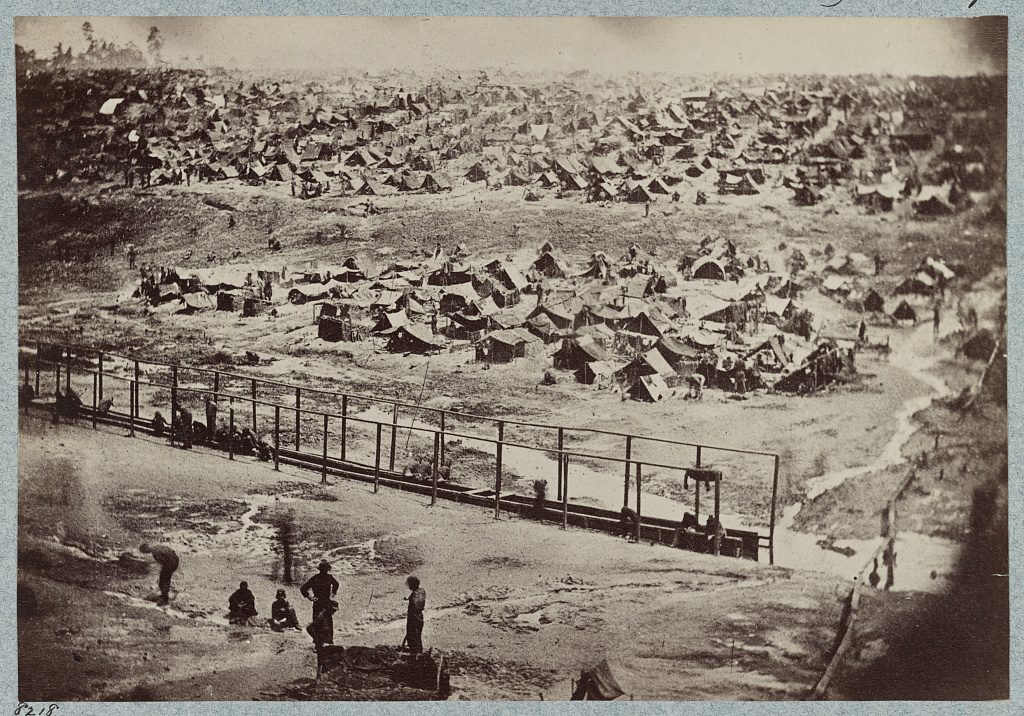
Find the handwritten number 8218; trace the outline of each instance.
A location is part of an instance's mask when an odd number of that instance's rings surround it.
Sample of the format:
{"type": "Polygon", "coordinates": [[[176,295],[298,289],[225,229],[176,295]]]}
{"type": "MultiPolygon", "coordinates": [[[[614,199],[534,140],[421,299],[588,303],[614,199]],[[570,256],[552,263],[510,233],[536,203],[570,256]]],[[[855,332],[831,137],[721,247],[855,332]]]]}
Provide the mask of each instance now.
{"type": "Polygon", "coordinates": [[[22,701],[14,711],[14,716],[54,716],[55,712],[60,708],[59,704],[54,703],[36,708],[22,701]]]}

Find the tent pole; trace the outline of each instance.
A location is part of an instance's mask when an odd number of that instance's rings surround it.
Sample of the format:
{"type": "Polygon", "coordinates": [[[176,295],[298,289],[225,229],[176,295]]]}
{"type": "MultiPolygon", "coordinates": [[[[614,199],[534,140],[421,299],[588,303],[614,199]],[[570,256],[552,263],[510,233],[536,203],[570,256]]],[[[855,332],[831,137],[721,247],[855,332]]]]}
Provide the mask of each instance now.
{"type": "Polygon", "coordinates": [[[229,459],[234,460],[234,412],[233,403],[229,405],[229,431],[228,435],[229,455],[229,459]]]}

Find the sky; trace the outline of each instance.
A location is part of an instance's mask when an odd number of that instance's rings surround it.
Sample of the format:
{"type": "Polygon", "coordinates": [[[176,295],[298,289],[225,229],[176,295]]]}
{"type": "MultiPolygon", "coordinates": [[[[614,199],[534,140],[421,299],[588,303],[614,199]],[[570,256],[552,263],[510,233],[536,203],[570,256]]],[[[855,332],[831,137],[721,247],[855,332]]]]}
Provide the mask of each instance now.
{"type": "Polygon", "coordinates": [[[129,40],[144,49],[149,26],[157,25],[164,40],[164,60],[245,68],[325,70],[334,67],[372,71],[394,67],[427,71],[504,67],[525,71],[572,71],[585,68],[598,72],[665,71],[678,74],[764,74],[779,73],[963,75],[1006,72],[1007,29],[1004,19],[878,18],[829,17],[781,18],[638,18],[540,17],[512,18],[472,17],[24,17],[15,19],[15,41],[23,47],[48,56],[58,41],[79,50],[85,45],[80,26],[88,19],[97,37],[125,45],[129,40]]]}

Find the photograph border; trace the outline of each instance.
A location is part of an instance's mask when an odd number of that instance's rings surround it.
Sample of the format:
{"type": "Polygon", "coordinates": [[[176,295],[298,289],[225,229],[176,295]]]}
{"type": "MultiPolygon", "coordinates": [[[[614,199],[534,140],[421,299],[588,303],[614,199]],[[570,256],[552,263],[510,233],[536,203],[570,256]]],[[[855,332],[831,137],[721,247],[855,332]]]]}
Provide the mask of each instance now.
{"type": "MultiPolygon", "coordinates": [[[[0,505],[0,572],[0,602],[6,607],[0,615],[0,715],[17,713],[16,551],[18,490],[17,406],[18,360],[17,182],[13,16],[35,15],[100,16],[112,14],[131,16],[196,15],[239,15],[520,16],[569,15],[658,16],[975,17],[987,15],[1008,15],[1007,206],[1020,207],[1024,136],[1024,74],[1024,3],[1007,0],[969,0],[840,0],[834,5],[828,0],[777,0],[770,4],[753,0],[693,0],[681,2],[658,0],[642,3],[561,1],[505,3],[492,0],[436,0],[332,3],[321,0],[302,3],[267,0],[223,0],[158,3],[133,0],[117,4],[94,2],[5,2],[5,16],[0,18],[0,120],[0,163],[7,169],[0,174],[0,226],[7,240],[0,244],[0,328],[3,332],[0,426],[6,439],[0,442],[0,462],[4,467],[0,505]]],[[[1003,702],[832,702],[686,703],[682,708],[698,708],[701,713],[758,713],[905,714],[1021,713],[1020,676],[1024,665],[1020,571],[1011,574],[1011,700],[1003,702]]],[[[1009,515],[1010,565],[1020,564],[1024,524],[1021,513],[1024,454],[1021,447],[1024,382],[1021,375],[1022,315],[1021,283],[1024,278],[1024,248],[1019,211],[1007,214],[1008,365],[1009,515]]],[[[343,714],[445,713],[490,714],[544,713],[556,709],[574,713],[614,713],[675,714],[681,706],[673,702],[613,703],[606,704],[568,703],[419,702],[412,704],[361,702],[330,702],[331,713],[343,714]]],[[[219,703],[215,702],[115,703],[64,702],[56,714],[71,714],[188,713],[227,715],[323,713],[322,703],[270,702],[219,703]]]]}

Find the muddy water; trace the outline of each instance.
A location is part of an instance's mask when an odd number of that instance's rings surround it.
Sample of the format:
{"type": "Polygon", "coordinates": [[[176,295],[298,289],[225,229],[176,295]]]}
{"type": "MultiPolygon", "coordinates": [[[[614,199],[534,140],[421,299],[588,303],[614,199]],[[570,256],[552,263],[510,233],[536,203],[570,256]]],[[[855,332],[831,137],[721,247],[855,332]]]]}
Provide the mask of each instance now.
{"type": "MultiPolygon", "coordinates": [[[[929,371],[935,360],[931,324],[922,324],[894,343],[897,347],[889,357],[889,362],[904,371],[908,377],[928,387],[929,393],[908,399],[892,419],[892,435],[878,455],[865,464],[826,473],[807,480],[806,499],[810,500],[856,477],[906,463],[902,449],[916,431],[913,415],[950,391],[948,385],[929,371]]],[[[791,526],[804,503],[796,503],[785,508],[775,531],[775,552],[777,565],[822,571],[852,579],[861,572],[868,557],[881,543],[881,538],[865,540],[843,540],[833,543],[836,548],[854,550],[851,556],[818,545],[826,536],[795,531],[791,526]]],[[[899,533],[896,547],[898,555],[893,589],[936,591],[945,588],[949,573],[959,554],[959,543],[904,531],[899,533]]],[[[598,471],[586,465],[574,463],[570,465],[569,490],[573,500],[616,510],[622,505],[623,479],[616,466],[598,471]]],[[[543,479],[548,482],[550,496],[557,479],[557,464],[551,452],[506,446],[503,452],[503,464],[527,480],[543,479]]],[[[688,506],[664,496],[644,493],[642,506],[644,515],[678,520],[688,506]]],[[[390,423],[391,412],[373,408],[358,416],[366,419],[390,423]]],[[[493,443],[463,440],[473,447],[492,455],[496,452],[493,443]]],[[[723,522],[743,527],[747,525],[742,516],[722,513],[723,522]]],[[[425,423],[407,415],[400,415],[399,424],[406,426],[425,423]]],[[[951,311],[943,318],[946,326],[956,325],[956,318],[951,311]]],[[[635,500],[635,486],[629,498],[635,500]]]]}
{"type": "MultiPolygon", "coordinates": [[[[930,346],[934,341],[930,324],[921,324],[901,342],[888,360],[914,379],[928,386],[930,393],[909,399],[894,417],[894,433],[882,450],[870,463],[820,475],[807,481],[807,499],[812,499],[858,476],[906,463],[902,450],[917,429],[912,416],[936,399],[948,395],[950,389],[943,380],[929,372],[936,359],[930,346]]],[[[792,526],[804,503],[797,503],[786,508],[775,532],[777,564],[785,566],[826,571],[851,579],[860,574],[868,558],[882,543],[882,537],[865,540],[841,540],[833,543],[837,549],[849,548],[855,551],[849,556],[822,548],[818,543],[826,536],[794,531],[792,526]]],[[[960,546],[958,542],[910,532],[898,532],[896,543],[897,557],[893,590],[941,591],[947,587],[950,573],[959,556],[960,546]]],[[[945,316],[945,325],[953,325],[955,316],[945,316]]]]}

